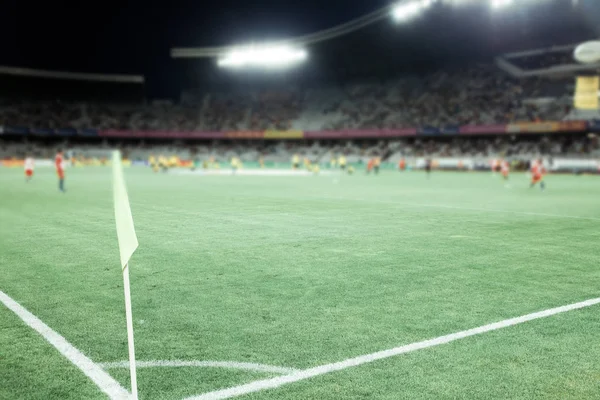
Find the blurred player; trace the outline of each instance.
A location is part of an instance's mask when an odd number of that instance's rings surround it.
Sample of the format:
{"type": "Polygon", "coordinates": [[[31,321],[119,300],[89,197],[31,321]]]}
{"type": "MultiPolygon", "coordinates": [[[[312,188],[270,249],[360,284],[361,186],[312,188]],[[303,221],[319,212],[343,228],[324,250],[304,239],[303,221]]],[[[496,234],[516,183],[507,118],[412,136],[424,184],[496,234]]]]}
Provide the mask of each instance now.
{"type": "Polygon", "coordinates": [[[381,159],[380,157],[375,157],[374,160],[374,170],[375,174],[378,174],[380,169],[381,159]]]}
{"type": "Polygon", "coordinates": [[[432,163],[431,159],[427,158],[425,161],[425,171],[429,180],[430,176],[430,175],[432,167],[432,163]]]}
{"type": "Polygon", "coordinates": [[[65,176],[64,171],[64,160],[63,151],[59,149],[55,157],[55,166],[58,178],[59,178],[59,189],[62,193],[66,192],[64,185],[65,176]]]}
{"type": "Polygon", "coordinates": [[[152,154],[151,154],[148,159],[149,166],[151,167],[154,172],[158,172],[159,170],[159,166],[157,162],[156,157],[152,154]]]}
{"type": "Polygon", "coordinates": [[[502,161],[501,162],[501,171],[503,178],[505,182],[505,187],[508,188],[510,187],[508,182],[509,180],[510,166],[508,162],[509,161],[504,160],[502,161]]]}
{"type": "Polygon", "coordinates": [[[346,158],[343,154],[339,156],[338,160],[338,164],[340,168],[340,169],[345,170],[346,168],[347,162],[346,158]]]}
{"type": "Polygon", "coordinates": [[[154,155],[155,154],[150,154],[148,158],[148,164],[153,170],[156,163],[156,159],[154,155]]]}
{"type": "Polygon", "coordinates": [[[303,160],[305,169],[309,171],[312,169],[312,164],[309,158],[305,156],[303,160]]]}
{"type": "Polygon", "coordinates": [[[264,157],[261,155],[259,158],[258,162],[261,169],[264,169],[265,168],[265,164],[264,157]]]}
{"type": "Polygon", "coordinates": [[[233,173],[235,174],[242,166],[242,164],[241,160],[237,157],[232,157],[231,161],[231,165],[233,173]]]}
{"type": "Polygon", "coordinates": [[[34,168],[34,160],[31,156],[27,156],[24,162],[25,178],[27,183],[28,182],[32,179],[34,168]]]}
{"type": "Polygon", "coordinates": [[[532,188],[538,183],[540,183],[540,187],[542,191],[545,190],[545,183],[543,179],[546,172],[545,168],[544,168],[542,159],[538,159],[537,161],[534,160],[531,165],[531,173],[532,179],[531,183],[530,188],[532,188]]]}
{"type": "Polygon", "coordinates": [[[191,168],[192,171],[196,171],[201,165],[201,161],[199,157],[194,157],[191,168]]]}
{"type": "Polygon", "coordinates": [[[367,174],[370,174],[373,169],[375,165],[375,160],[374,158],[370,158],[367,164],[367,174]]]}
{"type": "Polygon", "coordinates": [[[295,171],[296,170],[299,168],[300,164],[300,158],[298,154],[294,154],[292,158],[292,167],[295,171]]]}
{"type": "Polygon", "coordinates": [[[493,175],[496,175],[496,171],[497,173],[500,169],[500,164],[501,164],[499,160],[497,159],[493,159],[491,162],[491,168],[493,175]]]}
{"type": "Polygon", "coordinates": [[[401,158],[398,164],[399,171],[405,171],[406,167],[406,162],[404,158],[401,158]]]}
{"type": "Polygon", "coordinates": [[[335,169],[337,165],[337,159],[333,153],[331,154],[330,163],[330,169],[335,169]]]}
{"type": "Polygon", "coordinates": [[[163,172],[167,172],[168,170],[168,159],[164,156],[161,153],[158,158],[158,166],[163,172]]]}

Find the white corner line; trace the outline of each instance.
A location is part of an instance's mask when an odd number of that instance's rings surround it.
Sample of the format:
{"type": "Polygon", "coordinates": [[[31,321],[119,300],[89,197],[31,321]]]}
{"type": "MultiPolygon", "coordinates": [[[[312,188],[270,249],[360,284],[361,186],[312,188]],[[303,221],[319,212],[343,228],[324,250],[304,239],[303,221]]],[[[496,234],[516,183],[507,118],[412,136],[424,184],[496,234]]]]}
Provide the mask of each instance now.
{"type": "MultiPolygon", "coordinates": [[[[299,371],[298,369],[261,364],[244,362],[224,361],[191,361],[177,360],[158,360],[154,361],[136,361],[136,367],[141,368],[170,367],[193,367],[216,368],[235,369],[269,373],[284,374],[291,374],[299,371]]],[[[118,368],[129,368],[129,361],[119,361],[115,362],[98,363],[99,366],[105,369],[118,368]]]]}
{"type": "Polygon", "coordinates": [[[131,394],[106,372],[72,345],[63,337],[18,303],[0,290],[0,300],[8,309],[12,311],[28,326],[37,332],[66,358],[78,368],[89,378],[94,382],[97,387],[111,399],[118,400],[130,398],[131,394]]]}
{"type": "Polygon", "coordinates": [[[259,380],[250,383],[215,391],[187,398],[186,400],[215,400],[226,399],[264,390],[277,388],[284,385],[308,379],[333,372],[338,371],[383,359],[448,343],[457,340],[481,334],[566,312],[592,306],[600,303],[600,298],[595,298],[577,303],[533,313],[518,317],[439,337],[357,357],[334,363],[319,366],[299,371],[291,374],[269,379],[259,380]]]}

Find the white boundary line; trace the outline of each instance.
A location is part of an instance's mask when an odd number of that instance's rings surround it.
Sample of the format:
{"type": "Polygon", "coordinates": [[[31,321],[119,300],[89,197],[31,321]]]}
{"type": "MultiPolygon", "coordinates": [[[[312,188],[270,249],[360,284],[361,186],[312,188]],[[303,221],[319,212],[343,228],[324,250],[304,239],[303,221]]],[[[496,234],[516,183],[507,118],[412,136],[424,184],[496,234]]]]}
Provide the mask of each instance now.
{"type": "Polygon", "coordinates": [[[111,399],[118,400],[130,398],[130,393],[125,389],[113,378],[106,372],[72,345],[63,337],[52,329],[10,297],[0,290],[0,300],[8,309],[12,311],[28,326],[37,332],[53,346],[66,358],[78,368],[89,378],[95,383],[97,387],[111,399]]]}
{"type": "MultiPolygon", "coordinates": [[[[139,368],[168,367],[207,367],[233,369],[237,369],[261,372],[281,374],[291,374],[299,371],[298,369],[275,366],[263,364],[242,362],[222,361],[194,361],[172,360],[158,360],[156,361],[137,361],[135,365],[139,368]]],[[[97,363],[99,366],[105,369],[118,368],[129,368],[129,361],[120,361],[116,362],[97,363]]]]}
{"type": "Polygon", "coordinates": [[[360,356],[335,363],[327,364],[299,371],[291,374],[269,379],[260,380],[237,386],[211,392],[187,398],[186,400],[215,400],[226,399],[264,390],[277,388],[287,384],[304,380],[368,363],[402,354],[424,349],[448,343],[457,340],[508,327],[570,311],[592,306],[600,303],[600,297],[564,306],[550,309],[510,319],[451,334],[374,353],[360,356]]]}
{"type": "Polygon", "coordinates": [[[411,207],[426,207],[439,208],[454,209],[470,211],[487,212],[499,213],[512,214],[534,216],[549,217],[553,218],[574,219],[586,220],[595,221],[600,221],[600,218],[580,216],[576,216],[555,214],[541,213],[521,211],[501,210],[481,208],[476,208],[453,206],[444,205],[426,204],[412,204],[411,207]]]}
{"type": "Polygon", "coordinates": [[[455,206],[435,204],[424,204],[396,202],[389,200],[381,200],[371,199],[355,198],[328,196],[312,196],[313,199],[322,199],[343,201],[370,202],[385,204],[391,204],[407,208],[413,207],[416,208],[422,207],[429,208],[440,208],[484,212],[499,213],[523,215],[570,219],[574,219],[596,221],[600,221],[600,218],[592,217],[565,215],[520,211],[504,210],[481,208],[455,206]]]}

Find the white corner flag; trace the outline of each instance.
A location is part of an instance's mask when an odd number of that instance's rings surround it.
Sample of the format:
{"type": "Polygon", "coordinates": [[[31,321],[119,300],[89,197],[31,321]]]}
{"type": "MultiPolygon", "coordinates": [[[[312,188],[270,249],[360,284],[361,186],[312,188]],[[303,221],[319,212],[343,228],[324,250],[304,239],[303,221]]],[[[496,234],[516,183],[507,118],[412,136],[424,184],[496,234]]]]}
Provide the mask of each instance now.
{"type": "Polygon", "coordinates": [[[124,179],[121,156],[120,151],[114,151],[112,159],[113,177],[113,187],[115,218],[124,285],[127,327],[131,381],[132,399],[138,400],[133,328],[133,322],[131,306],[131,300],[128,263],[130,258],[138,246],[138,242],[135,231],[124,179]]]}

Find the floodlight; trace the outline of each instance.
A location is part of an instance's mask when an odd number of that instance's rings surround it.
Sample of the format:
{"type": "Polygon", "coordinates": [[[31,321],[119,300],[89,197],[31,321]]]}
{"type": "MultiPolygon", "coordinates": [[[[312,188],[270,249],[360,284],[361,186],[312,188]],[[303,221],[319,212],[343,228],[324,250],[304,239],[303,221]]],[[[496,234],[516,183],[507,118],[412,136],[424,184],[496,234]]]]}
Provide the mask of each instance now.
{"type": "Polygon", "coordinates": [[[392,10],[392,14],[394,18],[398,21],[405,21],[413,18],[417,15],[424,9],[430,7],[434,2],[434,0],[420,0],[416,1],[406,2],[396,5],[392,10]]]}
{"type": "Polygon", "coordinates": [[[218,65],[222,67],[240,68],[245,67],[280,68],[287,67],[303,61],[307,58],[307,53],[305,50],[282,45],[280,46],[252,46],[234,49],[224,54],[218,61],[218,65]]]}
{"type": "Polygon", "coordinates": [[[491,4],[492,8],[498,9],[500,8],[507,7],[513,4],[513,0],[491,0],[491,4]]]}

